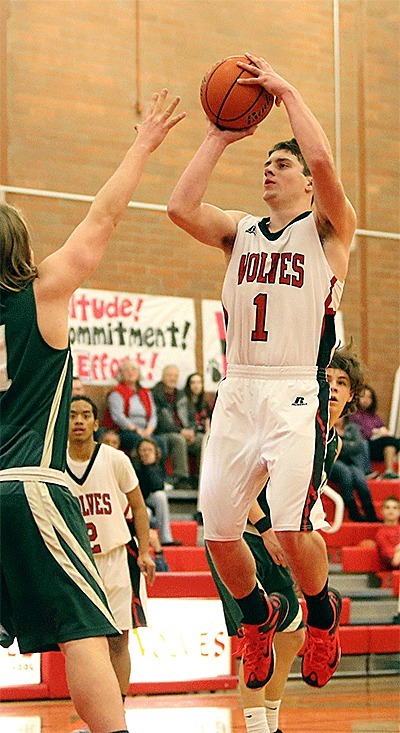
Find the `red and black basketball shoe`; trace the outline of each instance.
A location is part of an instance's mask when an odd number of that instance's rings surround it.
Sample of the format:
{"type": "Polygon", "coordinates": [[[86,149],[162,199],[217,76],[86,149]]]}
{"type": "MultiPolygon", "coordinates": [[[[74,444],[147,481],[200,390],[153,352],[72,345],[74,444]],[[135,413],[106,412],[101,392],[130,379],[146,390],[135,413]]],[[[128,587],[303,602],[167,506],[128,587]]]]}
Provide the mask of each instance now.
{"type": "Polygon", "coordinates": [[[273,640],[275,633],[285,620],[288,612],[288,600],[280,594],[276,593],[265,597],[268,608],[270,612],[266,622],[260,625],[254,624],[243,624],[242,628],[243,632],[240,649],[242,655],[244,679],[247,688],[258,689],[264,686],[272,676],[274,669],[274,657],[273,640]]]}
{"type": "Polygon", "coordinates": [[[338,666],[341,656],[341,652],[338,628],[342,604],[340,593],[333,589],[328,590],[329,599],[334,612],[334,620],[332,625],[329,629],[325,630],[320,629],[307,625],[305,644],[302,651],[302,665],[301,670],[303,679],[308,685],[319,688],[324,686],[330,680],[338,666]]]}

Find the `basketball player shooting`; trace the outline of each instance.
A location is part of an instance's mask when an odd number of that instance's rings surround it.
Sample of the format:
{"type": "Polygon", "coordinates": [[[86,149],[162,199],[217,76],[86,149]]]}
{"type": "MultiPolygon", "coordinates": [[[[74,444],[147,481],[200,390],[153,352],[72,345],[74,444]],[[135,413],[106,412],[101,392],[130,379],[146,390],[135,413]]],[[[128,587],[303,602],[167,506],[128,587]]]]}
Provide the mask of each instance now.
{"type": "Polygon", "coordinates": [[[287,112],[294,139],[273,145],[264,162],[263,199],[269,208],[269,217],[260,219],[239,210],[222,210],[203,201],[211,175],[227,146],[255,133],[256,126],[241,131],[221,130],[210,122],[206,137],[179,180],[169,202],[169,215],[172,221],[202,243],[222,249],[227,267],[222,293],[227,332],[227,377],[220,385],[203,466],[200,490],[200,502],[204,520],[204,535],[218,573],[243,612],[245,636],[243,657],[244,679],[248,688],[259,689],[271,678],[274,666],[273,637],[286,615],[285,601],[278,595],[266,595],[257,589],[254,559],[242,537],[248,513],[269,474],[268,500],[274,529],[290,565],[301,586],[309,610],[302,674],[306,683],[320,688],[330,680],[340,660],[338,625],[342,600],[336,591],[328,589],[328,563],[325,542],[316,530],[323,525],[318,503],[329,418],[329,386],[325,375],[335,343],[334,317],[342,294],[357,219],[336,172],[328,138],[296,88],[276,73],[265,59],[246,53],[249,63],[238,62],[238,66],[251,73],[251,78],[239,79],[238,84],[263,86],[287,112]]]}

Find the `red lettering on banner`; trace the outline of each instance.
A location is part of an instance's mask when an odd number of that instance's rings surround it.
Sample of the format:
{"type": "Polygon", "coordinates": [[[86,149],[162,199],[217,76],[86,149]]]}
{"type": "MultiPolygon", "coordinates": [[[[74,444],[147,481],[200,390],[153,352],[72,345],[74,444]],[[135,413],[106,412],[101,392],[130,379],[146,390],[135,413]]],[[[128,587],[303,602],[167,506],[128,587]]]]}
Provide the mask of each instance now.
{"type": "Polygon", "coordinates": [[[79,377],[90,377],[90,368],[89,370],[90,365],[89,356],[85,354],[78,354],[77,361],[77,369],[79,377]]]}
{"type": "Polygon", "coordinates": [[[214,653],[214,657],[219,657],[224,651],[226,646],[224,640],[225,632],[223,631],[219,631],[214,639],[215,643],[216,649],[214,653]]]}
{"type": "Polygon", "coordinates": [[[132,313],[132,304],[130,300],[124,298],[121,305],[121,314],[123,317],[127,317],[131,315],[132,313]]]}
{"type": "Polygon", "coordinates": [[[113,296],[109,301],[103,298],[88,298],[85,293],[73,294],[70,303],[70,310],[69,314],[72,319],[76,319],[80,321],[85,322],[91,319],[100,320],[106,316],[111,319],[119,317],[127,318],[133,315],[133,320],[137,322],[139,313],[144,302],[143,298],[138,298],[135,307],[130,299],[125,297],[121,298],[118,294],[113,296]]]}
{"type": "Polygon", "coordinates": [[[209,653],[207,647],[208,646],[207,641],[208,633],[206,632],[202,632],[199,634],[200,640],[200,655],[203,657],[208,657],[209,653]]]}

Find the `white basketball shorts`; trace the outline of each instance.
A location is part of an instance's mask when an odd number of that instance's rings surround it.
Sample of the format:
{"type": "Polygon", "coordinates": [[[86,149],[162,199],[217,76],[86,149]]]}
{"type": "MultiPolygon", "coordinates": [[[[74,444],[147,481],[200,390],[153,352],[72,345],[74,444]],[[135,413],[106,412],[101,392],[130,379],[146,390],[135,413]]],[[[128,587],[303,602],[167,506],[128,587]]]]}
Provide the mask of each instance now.
{"type": "Polygon", "coordinates": [[[324,375],[317,380],[317,367],[265,367],[229,365],[226,379],[220,384],[202,467],[200,487],[200,508],[203,515],[205,539],[225,541],[236,540],[242,536],[250,507],[265,484],[268,472],[270,479],[267,494],[273,528],[278,531],[309,531],[327,526],[319,494],[326,448],[329,396],[329,386],[324,375]]]}

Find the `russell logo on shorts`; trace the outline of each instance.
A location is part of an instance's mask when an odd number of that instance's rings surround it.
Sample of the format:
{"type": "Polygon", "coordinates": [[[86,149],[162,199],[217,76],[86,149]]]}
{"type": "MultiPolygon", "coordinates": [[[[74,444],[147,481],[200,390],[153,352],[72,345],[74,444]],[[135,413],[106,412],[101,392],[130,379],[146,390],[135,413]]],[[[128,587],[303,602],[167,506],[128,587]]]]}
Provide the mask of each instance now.
{"type": "Polygon", "coordinates": [[[292,402],[292,406],[305,406],[308,404],[305,400],[305,398],[301,396],[299,396],[295,398],[296,399],[292,402]]]}

